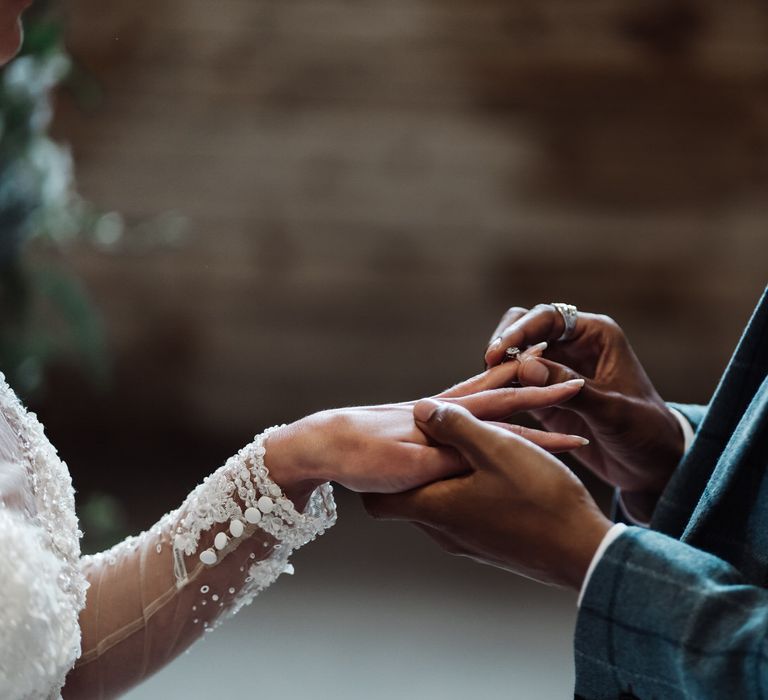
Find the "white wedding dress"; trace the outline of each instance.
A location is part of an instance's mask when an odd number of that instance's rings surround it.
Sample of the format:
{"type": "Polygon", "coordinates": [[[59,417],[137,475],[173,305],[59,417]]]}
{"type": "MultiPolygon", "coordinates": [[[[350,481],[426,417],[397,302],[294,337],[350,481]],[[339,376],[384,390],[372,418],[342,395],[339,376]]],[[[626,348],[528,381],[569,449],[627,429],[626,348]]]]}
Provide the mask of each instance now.
{"type": "Polygon", "coordinates": [[[327,484],[316,490],[301,514],[270,479],[263,460],[266,432],[236,455],[192,492],[179,509],[163,517],[152,529],[96,556],[81,558],[71,476],[34,415],[27,412],[0,373],[0,687],[2,700],[53,699],[64,697],[112,698],[151,674],[253,598],[287,569],[290,554],[333,524],[336,514],[331,489],[327,484]]]}

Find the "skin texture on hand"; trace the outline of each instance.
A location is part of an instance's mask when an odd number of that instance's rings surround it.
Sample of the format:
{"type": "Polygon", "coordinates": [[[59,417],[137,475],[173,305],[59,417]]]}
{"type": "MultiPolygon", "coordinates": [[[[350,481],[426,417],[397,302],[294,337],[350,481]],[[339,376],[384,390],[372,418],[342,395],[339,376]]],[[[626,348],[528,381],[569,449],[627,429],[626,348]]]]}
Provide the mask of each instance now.
{"type": "Polygon", "coordinates": [[[653,386],[621,328],[610,317],[580,312],[573,337],[567,341],[555,342],[563,332],[564,324],[561,315],[550,305],[540,305],[531,310],[516,307],[509,310],[501,320],[486,353],[486,361],[491,367],[500,362],[507,347],[524,347],[543,341],[551,341],[543,358],[521,358],[519,376],[520,384],[531,386],[544,386],[574,378],[586,379],[585,387],[573,400],[555,408],[533,411],[534,415],[547,430],[571,432],[588,437],[592,443],[577,455],[581,462],[604,480],[622,490],[625,504],[631,508],[633,517],[648,521],[659,498],[683,453],[683,438],[679,424],[653,386]]]}
{"type": "Polygon", "coordinates": [[[452,447],[460,453],[470,468],[467,473],[398,495],[365,495],[366,509],[374,518],[411,521],[422,529],[448,552],[511,571],[542,582],[580,589],[594,553],[611,525],[576,476],[559,461],[537,446],[496,426],[478,420],[459,406],[429,400],[418,403],[415,412],[418,427],[436,443],[452,447]]]}
{"type": "MultiPolygon", "coordinates": [[[[467,471],[467,465],[456,450],[433,444],[416,426],[413,419],[413,402],[380,406],[337,409],[312,415],[272,434],[268,440],[266,462],[272,476],[289,494],[307,492],[323,481],[334,481],[354,491],[391,493],[409,490],[427,483],[467,471]]],[[[454,387],[439,396],[447,402],[464,407],[480,419],[493,422],[499,430],[517,434],[555,453],[583,447],[585,440],[577,436],[552,434],[501,422],[513,414],[552,406],[571,400],[581,389],[583,382],[578,381],[545,387],[508,387],[517,380],[518,363],[510,363],[483,373],[454,387]]]]}

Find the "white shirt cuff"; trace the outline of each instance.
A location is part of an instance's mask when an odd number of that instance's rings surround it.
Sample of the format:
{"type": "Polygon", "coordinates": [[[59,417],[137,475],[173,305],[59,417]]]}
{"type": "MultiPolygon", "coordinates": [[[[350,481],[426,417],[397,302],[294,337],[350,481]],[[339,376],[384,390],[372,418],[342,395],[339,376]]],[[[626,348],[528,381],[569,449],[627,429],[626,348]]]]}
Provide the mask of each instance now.
{"type": "Polygon", "coordinates": [[[616,523],[608,530],[596,551],[591,561],[587,572],[583,582],[576,606],[580,607],[591,577],[595,569],[602,558],[605,552],[608,548],[628,527],[623,523],[616,523]]]}
{"type": "Polygon", "coordinates": [[[680,425],[683,434],[684,442],[684,454],[688,451],[692,444],[695,436],[693,428],[687,418],[678,410],[672,407],[668,407],[671,412],[677,419],[680,425]]]}

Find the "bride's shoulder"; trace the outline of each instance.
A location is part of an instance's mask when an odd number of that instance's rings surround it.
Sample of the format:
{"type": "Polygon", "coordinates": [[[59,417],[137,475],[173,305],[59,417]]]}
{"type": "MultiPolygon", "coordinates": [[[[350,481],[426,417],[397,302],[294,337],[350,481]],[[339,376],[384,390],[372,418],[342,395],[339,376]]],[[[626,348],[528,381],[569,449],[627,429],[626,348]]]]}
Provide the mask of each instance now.
{"type": "Polygon", "coordinates": [[[0,375],[0,540],[0,576],[3,603],[0,607],[0,698],[49,697],[56,694],[80,652],[80,633],[77,616],[85,602],[86,583],[80,568],[80,545],[72,484],[67,467],[59,458],[37,417],[26,409],[4,378],[0,375]]]}
{"type": "Polygon", "coordinates": [[[78,615],[84,604],[87,585],[80,569],[79,531],[74,504],[74,494],[68,469],[58,456],[36,416],[27,410],[0,373],[0,526],[0,575],[3,603],[0,607],[0,698],[48,697],[58,688],[79,654],[80,638],[78,615]]]}
{"type": "Polygon", "coordinates": [[[68,467],[60,458],[55,447],[48,438],[42,425],[35,413],[28,411],[5,379],[4,374],[0,374],[0,458],[9,458],[3,452],[13,453],[9,459],[24,464],[31,476],[31,488],[36,502],[38,522],[49,532],[51,547],[73,564],[80,558],[79,540],[81,535],[75,513],[74,491],[68,467]]]}
{"type": "Polygon", "coordinates": [[[6,442],[10,439],[18,444],[20,451],[28,455],[35,453],[45,453],[45,457],[51,462],[57,461],[57,451],[48,439],[43,426],[36,414],[28,410],[12,387],[8,383],[4,374],[0,371],[0,412],[5,420],[0,425],[0,429],[7,433],[6,442]]]}

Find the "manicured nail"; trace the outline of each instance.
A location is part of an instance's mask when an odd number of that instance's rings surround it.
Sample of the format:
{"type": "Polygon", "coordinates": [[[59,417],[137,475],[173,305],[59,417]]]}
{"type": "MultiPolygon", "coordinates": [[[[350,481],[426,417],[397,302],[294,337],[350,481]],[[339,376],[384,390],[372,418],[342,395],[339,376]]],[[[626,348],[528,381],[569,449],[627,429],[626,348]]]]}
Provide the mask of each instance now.
{"type": "Polygon", "coordinates": [[[531,384],[537,386],[541,386],[545,385],[549,377],[549,369],[543,364],[536,360],[536,358],[528,358],[523,362],[521,370],[521,375],[524,379],[526,384],[531,384]]]}
{"type": "Polygon", "coordinates": [[[582,388],[585,384],[585,379],[581,378],[583,379],[575,379],[565,382],[565,385],[571,387],[577,387],[582,388]]]}
{"type": "Polygon", "coordinates": [[[581,436],[575,435],[570,435],[569,437],[577,441],[583,446],[587,446],[590,444],[590,440],[587,439],[581,436]]]}
{"type": "Polygon", "coordinates": [[[540,356],[548,347],[548,342],[542,342],[530,347],[525,352],[532,355],[540,356]]]}
{"type": "Polygon", "coordinates": [[[425,423],[429,421],[439,407],[439,403],[430,399],[426,399],[418,402],[414,408],[414,416],[416,420],[425,423]]]}
{"type": "Polygon", "coordinates": [[[491,352],[496,350],[500,347],[502,342],[502,338],[501,337],[497,337],[487,348],[487,352],[491,352]]]}

